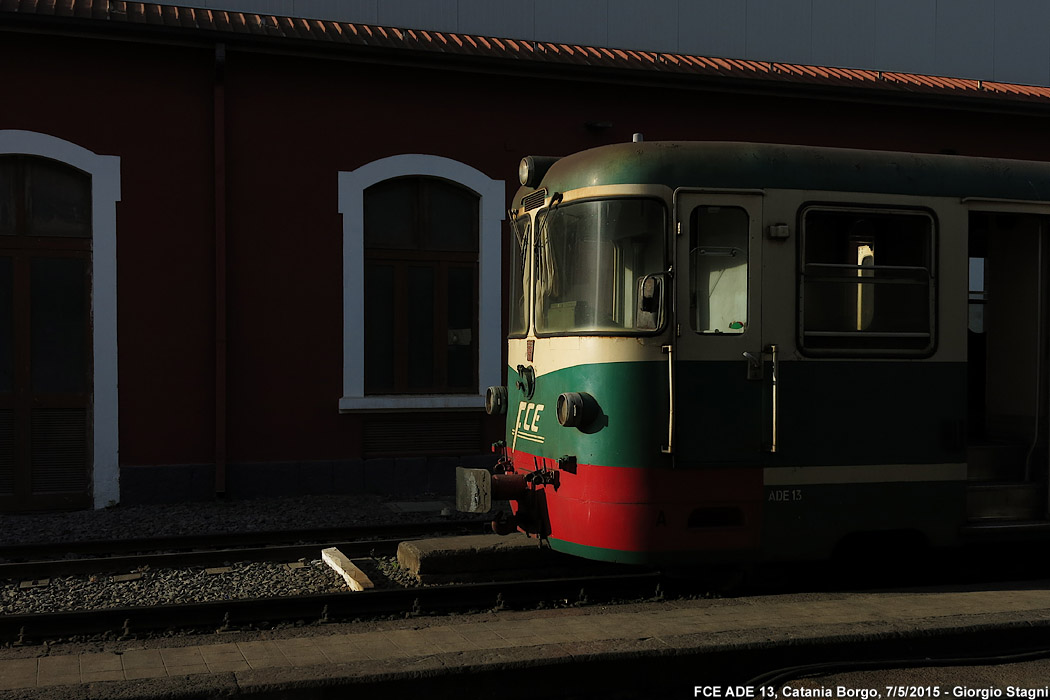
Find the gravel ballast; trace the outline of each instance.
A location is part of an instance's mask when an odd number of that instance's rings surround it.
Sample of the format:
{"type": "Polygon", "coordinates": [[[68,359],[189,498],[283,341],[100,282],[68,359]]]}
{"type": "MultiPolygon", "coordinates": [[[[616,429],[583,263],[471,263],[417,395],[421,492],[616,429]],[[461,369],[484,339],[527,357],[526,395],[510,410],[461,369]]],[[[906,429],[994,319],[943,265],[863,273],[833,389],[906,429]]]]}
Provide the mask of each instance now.
{"type": "Polygon", "coordinates": [[[135,607],[338,592],[347,590],[346,585],[338,574],[320,560],[303,562],[301,567],[290,568],[285,564],[266,562],[244,562],[221,568],[230,570],[212,574],[203,568],[149,570],[133,574],[134,580],[121,580],[122,576],[101,575],[50,578],[38,586],[22,587],[22,581],[5,581],[0,586],[0,614],[25,614],[121,607],[135,607]]]}
{"type": "MultiPolygon", "coordinates": [[[[376,496],[321,496],[126,507],[64,513],[0,515],[0,542],[6,545],[315,529],[454,520],[462,517],[451,509],[447,499],[433,498],[424,502],[405,503],[376,496]]],[[[0,580],[0,614],[28,614],[135,606],[145,606],[342,592],[349,590],[341,576],[321,560],[319,545],[316,558],[294,562],[226,562],[222,568],[144,569],[135,572],[54,577],[39,581],[0,580]]],[[[378,588],[417,583],[400,571],[395,558],[385,557],[375,561],[370,574],[378,588]]]]}
{"type": "Polygon", "coordinates": [[[303,497],[199,502],[159,505],[119,506],[98,510],[58,513],[0,514],[0,545],[161,537],[365,526],[404,522],[418,522],[475,517],[456,512],[451,498],[432,497],[425,502],[435,504],[436,510],[414,510],[398,507],[403,501],[372,495],[334,496],[303,497]]]}

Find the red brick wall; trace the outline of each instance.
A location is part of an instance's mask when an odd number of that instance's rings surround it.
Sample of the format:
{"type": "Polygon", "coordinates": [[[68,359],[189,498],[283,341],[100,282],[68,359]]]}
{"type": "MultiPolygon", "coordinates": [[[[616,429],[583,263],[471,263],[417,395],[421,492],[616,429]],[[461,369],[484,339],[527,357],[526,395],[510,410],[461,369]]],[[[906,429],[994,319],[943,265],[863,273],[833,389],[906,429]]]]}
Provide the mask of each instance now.
{"type": "MultiPolygon", "coordinates": [[[[838,102],[814,97],[718,92],[687,86],[642,87],[565,74],[511,76],[249,52],[230,46],[225,74],[228,241],[228,458],[230,462],[354,459],[361,456],[360,416],[336,412],[342,386],[342,221],[337,209],[337,174],[401,152],[433,154],[458,160],[507,183],[508,197],[516,188],[516,163],[525,154],[559,155],[644,133],[647,139],[745,140],[1050,159],[1039,118],[865,102],[860,91],[838,102]],[[611,122],[609,129],[588,131],[586,122],[611,122]]],[[[212,116],[213,48],[5,34],[0,44],[0,64],[20,67],[6,73],[0,128],[37,130],[121,159],[122,187],[118,215],[118,264],[120,383],[120,461],[126,465],[210,463],[214,457],[214,245],[212,116]]],[[[501,437],[500,421],[488,420],[489,439],[501,437]]]]}

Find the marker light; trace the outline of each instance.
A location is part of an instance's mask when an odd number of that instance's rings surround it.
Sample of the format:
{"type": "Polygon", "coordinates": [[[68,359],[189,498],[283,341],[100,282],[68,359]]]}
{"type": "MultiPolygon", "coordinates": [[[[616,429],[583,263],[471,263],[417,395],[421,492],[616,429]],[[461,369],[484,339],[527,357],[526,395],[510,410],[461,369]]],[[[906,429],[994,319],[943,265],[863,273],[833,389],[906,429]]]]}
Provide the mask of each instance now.
{"type": "Polygon", "coordinates": [[[505,414],[507,409],[508,392],[506,387],[502,386],[491,386],[486,389],[485,408],[487,414],[492,415],[505,414]]]}

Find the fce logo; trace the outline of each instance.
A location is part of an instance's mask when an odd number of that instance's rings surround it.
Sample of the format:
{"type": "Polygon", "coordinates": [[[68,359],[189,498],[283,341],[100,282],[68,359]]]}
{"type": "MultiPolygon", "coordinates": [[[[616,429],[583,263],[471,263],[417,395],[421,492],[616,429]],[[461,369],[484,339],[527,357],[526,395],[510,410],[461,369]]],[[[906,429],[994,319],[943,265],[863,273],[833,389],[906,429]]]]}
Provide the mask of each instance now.
{"type": "Polygon", "coordinates": [[[520,402],[515,427],[522,430],[528,430],[535,433],[540,431],[537,425],[540,417],[540,413],[544,410],[545,405],[532,403],[520,402]]]}

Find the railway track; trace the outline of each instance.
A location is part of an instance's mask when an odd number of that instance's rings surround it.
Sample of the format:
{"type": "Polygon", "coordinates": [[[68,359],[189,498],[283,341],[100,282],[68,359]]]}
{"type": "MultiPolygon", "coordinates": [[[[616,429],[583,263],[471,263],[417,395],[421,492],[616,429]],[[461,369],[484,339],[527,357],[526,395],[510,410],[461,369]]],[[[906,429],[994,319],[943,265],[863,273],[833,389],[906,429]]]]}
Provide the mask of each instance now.
{"type": "Polygon", "coordinates": [[[151,538],[131,538],[115,540],[36,543],[0,546],[0,562],[25,562],[62,559],[70,557],[104,557],[137,553],[160,552],[181,552],[239,548],[262,548],[281,544],[334,542],[338,541],[363,540],[403,539],[442,534],[462,534],[479,532],[486,527],[488,520],[437,521],[362,527],[272,531],[151,538]]]}
{"type": "Polygon", "coordinates": [[[403,538],[371,540],[351,540],[319,543],[239,548],[117,556],[1,563],[0,568],[0,580],[44,579],[50,577],[137,571],[143,569],[205,567],[221,566],[231,561],[290,562],[305,558],[318,559],[320,547],[336,547],[348,557],[393,556],[399,543],[407,539],[403,538]]]}
{"type": "Polygon", "coordinates": [[[478,533],[486,524],[480,521],[446,522],[448,521],[368,527],[304,530],[205,536],[195,536],[19,545],[0,547],[0,580],[38,579],[50,577],[135,571],[144,568],[177,568],[218,566],[231,561],[294,561],[304,558],[317,558],[319,547],[337,547],[348,557],[393,556],[400,541],[422,537],[478,533]]]}
{"type": "MultiPolygon", "coordinates": [[[[237,597],[221,600],[182,601],[147,605],[132,602],[127,606],[102,605],[52,612],[21,612],[0,615],[0,643],[15,644],[98,635],[129,637],[173,630],[205,631],[251,629],[289,623],[311,623],[393,615],[412,615],[535,605],[544,602],[566,605],[595,600],[647,598],[656,594],[659,579],[656,574],[596,575],[598,569],[556,578],[551,575],[540,579],[405,588],[396,582],[361,592],[314,592],[291,596],[237,597]]],[[[393,557],[399,543],[407,539],[481,532],[482,521],[441,522],[371,527],[240,534],[214,537],[183,537],[0,547],[0,579],[12,590],[19,581],[27,588],[47,579],[91,580],[92,585],[104,586],[125,576],[102,580],[104,574],[151,571],[156,572],[229,566],[231,562],[292,562],[318,559],[322,548],[335,546],[351,559],[393,557]]],[[[239,572],[226,573],[236,584],[239,572]]]]}
{"type": "Polygon", "coordinates": [[[546,603],[568,605],[624,599],[646,599],[660,595],[661,576],[656,573],[639,573],[445,585],[406,589],[369,590],[364,592],[311,595],[141,607],[109,608],[67,612],[0,616],[0,642],[12,644],[38,643],[43,640],[109,634],[126,638],[169,630],[233,631],[287,623],[321,623],[375,616],[398,615],[407,616],[465,611],[523,607],[546,603]]]}

